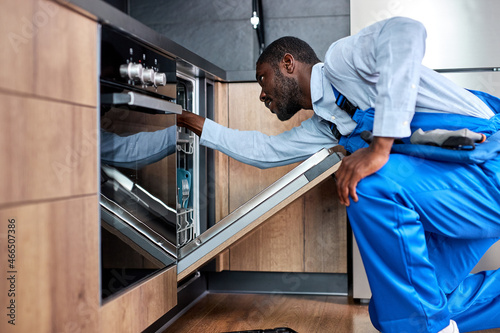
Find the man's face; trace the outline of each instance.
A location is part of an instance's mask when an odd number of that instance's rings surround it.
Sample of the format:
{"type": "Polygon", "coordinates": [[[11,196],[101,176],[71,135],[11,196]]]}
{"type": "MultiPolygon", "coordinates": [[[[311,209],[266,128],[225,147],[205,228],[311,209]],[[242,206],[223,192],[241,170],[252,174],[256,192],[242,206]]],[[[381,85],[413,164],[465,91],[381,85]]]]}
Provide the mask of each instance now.
{"type": "Polygon", "coordinates": [[[302,109],[300,102],[300,98],[301,94],[299,86],[297,82],[294,78],[287,77],[282,73],[278,67],[274,67],[267,63],[257,64],[256,73],[256,77],[258,82],[262,89],[259,99],[265,103],[266,107],[282,121],[288,120],[300,110],[302,109]]]}

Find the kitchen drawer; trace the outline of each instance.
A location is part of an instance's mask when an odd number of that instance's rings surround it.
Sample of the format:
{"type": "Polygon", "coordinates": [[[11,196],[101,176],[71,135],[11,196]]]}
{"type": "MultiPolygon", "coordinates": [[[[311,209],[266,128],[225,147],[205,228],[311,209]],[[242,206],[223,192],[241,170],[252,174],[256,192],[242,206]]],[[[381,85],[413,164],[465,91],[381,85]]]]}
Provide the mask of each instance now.
{"type": "Polygon", "coordinates": [[[0,193],[0,202],[7,204],[37,200],[50,199],[97,193],[98,178],[97,171],[97,112],[95,108],[84,107],[38,99],[0,93],[3,109],[0,113],[0,146],[3,153],[0,162],[2,191],[0,193]]]}
{"type": "Polygon", "coordinates": [[[101,308],[101,325],[100,332],[141,332],[157,320],[177,304],[177,289],[176,266],[171,266],[160,273],[120,295],[105,302],[101,308]]]}

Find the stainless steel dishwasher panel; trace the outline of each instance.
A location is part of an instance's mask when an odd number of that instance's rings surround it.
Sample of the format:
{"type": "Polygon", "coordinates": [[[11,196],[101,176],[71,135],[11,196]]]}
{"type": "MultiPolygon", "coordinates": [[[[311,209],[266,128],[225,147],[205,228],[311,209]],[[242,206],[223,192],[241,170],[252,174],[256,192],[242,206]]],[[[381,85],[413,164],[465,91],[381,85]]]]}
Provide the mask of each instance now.
{"type": "Polygon", "coordinates": [[[197,269],[216,255],[252,230],[278,211],[283,208],[304,193],[337,171],[341,162],[342,154],[323,149],[302,163],[264,190],[216,224],[193,241],[179,250],[179,260],[177,265],[178,273],[178,281],[197,269]]]}

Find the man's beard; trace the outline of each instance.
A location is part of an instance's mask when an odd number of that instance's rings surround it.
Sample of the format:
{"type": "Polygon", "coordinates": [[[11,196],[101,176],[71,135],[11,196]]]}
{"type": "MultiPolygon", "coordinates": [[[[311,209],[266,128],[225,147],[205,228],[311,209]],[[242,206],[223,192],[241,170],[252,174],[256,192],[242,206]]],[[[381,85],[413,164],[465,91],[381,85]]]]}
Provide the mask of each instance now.
{"type": "Polygon", "coordinates": [[[285,77],[278,69],[275,73],[275,82],[276,86],[275,93],[275,97],[273,101],[276,107],[276,114],[279,120],[284,121],[288,120],[295,115],[298,111],[302,109],[299,99],[301,92],[298,84],[296,80],[292,78],[285,77]]]}

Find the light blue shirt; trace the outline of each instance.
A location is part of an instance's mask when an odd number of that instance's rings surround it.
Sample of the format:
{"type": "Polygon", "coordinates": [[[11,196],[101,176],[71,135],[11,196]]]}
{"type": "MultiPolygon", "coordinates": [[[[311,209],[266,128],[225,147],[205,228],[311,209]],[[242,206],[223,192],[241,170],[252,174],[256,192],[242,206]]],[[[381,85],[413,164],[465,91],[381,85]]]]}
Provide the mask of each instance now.
{"type": "Polygon", "coordinates": [[[204,124],[200,144],[216,149],[244,163],[263,168],[278,166],[304,160],[322,148],[329,148],[338,144],[337,140],[332,134],[329,126],[331,122],[335,123],[341,134],[346,135],[352,132],[356,124],[347,113],[337,107],[331,84],[360,109],[375,108],[373,135],[398,138],[410,136],[410,124],[415,112],[433,112],[462,114],[489,119],[494,114],[481,100],[466,90],[456,85],[441,75],[421,64],[425,49],[426,30],[421,23],[407,18],[398,17],[376,23],[362,30],[356,35],[339,40],[331,45],[325,56],[325,62],[316,64],[312,69],[311,82],[311,95],[314,113],[313,117],[305,121],[298,127],[275,136],[269,136],[256,131],[240,131],[226,128],[207,119],[204,124]]]}

